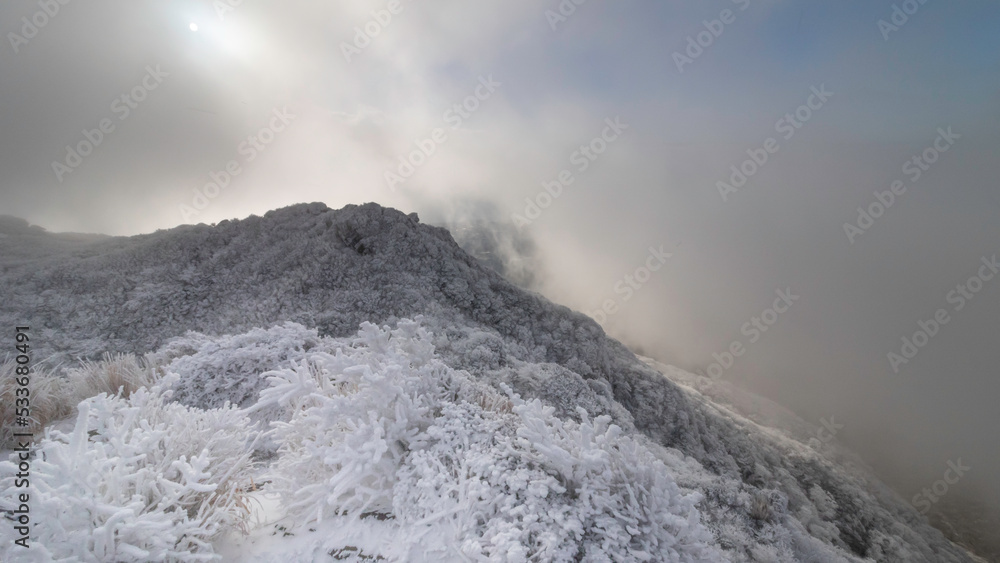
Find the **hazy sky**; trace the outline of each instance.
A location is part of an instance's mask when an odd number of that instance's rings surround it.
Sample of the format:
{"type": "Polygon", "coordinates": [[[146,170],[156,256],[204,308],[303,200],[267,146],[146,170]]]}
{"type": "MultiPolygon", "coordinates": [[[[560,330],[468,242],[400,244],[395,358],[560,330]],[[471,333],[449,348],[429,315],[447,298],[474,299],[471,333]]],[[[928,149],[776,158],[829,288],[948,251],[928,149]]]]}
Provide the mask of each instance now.
{"type": "Polygon", "coordinates": [[[537,289],[558,302],[589,312],[611,300],[607,331],[653,356],[693,370],[707,368],[736,341],[743,352],[722,375],[786,404],[813,423],[834,417],[842,438],[909,495],[943,477],[948,461],[960,459],[972,468],[953,493],[999,498],[1000,280],[981,260],[1000,253],[1000,5],[992,1],[632,1],[381,2],[249,1],[225,11],[209,0],[53,2],[59,10],[51,17],[34,1],[0,3],[0,213],[22,216],[51,230],[134,234],[191,222],[211,223],[305,201],[322,201],[333,207],[369,201],[460,222],[471,209],[516,227],[537,246],[537,289]],[[896,373],[889,353],[901,355],[922,321],[932,335],[896,373]],[[768,316],[780,289],[798,296],[784,312],[768,316]],[[929,323],[941,308],[949,320],[935,331],[929,323]],[[745,169],[746,183],[736,188],[733,167],[745,169]],[[774,324],[765,332],[751,323],[762,315],[774,324]],[[545,206],[536,216],[526,198],[545,206]],[[859,219],[859,206],[879,216],[859,219]]]}

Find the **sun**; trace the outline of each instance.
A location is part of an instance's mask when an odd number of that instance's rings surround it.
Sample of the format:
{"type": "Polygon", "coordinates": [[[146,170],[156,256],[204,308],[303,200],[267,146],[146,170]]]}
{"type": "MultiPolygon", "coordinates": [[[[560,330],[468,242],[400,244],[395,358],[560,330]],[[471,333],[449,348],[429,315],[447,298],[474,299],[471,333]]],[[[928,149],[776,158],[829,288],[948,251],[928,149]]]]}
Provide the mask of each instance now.
{"type": "Polygon", "coordinates": [[[175,24],[179,26],[186,24],[189,30],[188,40],[192,41],[209,52],[222,56],[228,56],[247,57],[254,47],[254,35],[234,21],[218,22],[205,14],[195,13],[187,13],[175,24]]]}

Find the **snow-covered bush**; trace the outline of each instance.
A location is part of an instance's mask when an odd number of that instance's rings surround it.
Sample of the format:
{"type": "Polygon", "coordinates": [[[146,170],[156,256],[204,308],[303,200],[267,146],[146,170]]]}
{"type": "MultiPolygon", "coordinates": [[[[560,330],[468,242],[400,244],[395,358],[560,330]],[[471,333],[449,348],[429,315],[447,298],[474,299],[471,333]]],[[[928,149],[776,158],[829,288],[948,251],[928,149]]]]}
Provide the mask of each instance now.
{"type": "Polygon", "coordinates": [[[279,403],[289,409],[290,421],[276,423],[274,432],[282,447],[269,475],[289,517],[304,528],[336,515],[360,516],[377,513],[413,530],[428,527],[450,533],[468,557],[497,560],[592,561],[620,560],[711,561],[720,558],[695,506],[701,496],[680,490],[660,460],[638,439],[625,434],[604,415],[591,420],[585,410],[578,411],[580,422],[559,419],[537,399],[526,403],[511,391],[508,397],[435,360],[429,334],[412,321],[401,321],[393,331],[365,323],[351,347],[308,355],[308,361],[267,374],[273,387],[263,392],[256,409],[279,403]]]}
{"type": "Polygon", "coordinates": [[[218,408],[227,401],[239,407],[249,407],[256,403],[260,392],[268,387],[267,380],[260,374],[288,365],[290,360],[302,360],[305,352],[318,344],[319,338],[316,330],[291,322],[265,329],[257,328],[242,334],[212,337],[194,331],[172,340],[156,352],[148,355],[149,359],[170,372],[180,376],[174,386],[173,400],[189,406],[204,408],[218,408]]]}
{"type": "MultiPolygon", "coordinates": [[[[183,336],[172,340],[159,350],[147,355],[148,359],[170,373],[176,373],[179,377],[172,387],[173,393],[171,400],[192,407],[204,409],[218,408],[227,402],[242,408],[251,407],[256,403],[262,390],[267,389],[269,384],[263,374],[272,370],[288,366],[290,362],[304,362],[306,352],[319,344],[320,339],[315,329],[309,329],[299,324],[288,322],[266,329],[258,328],[242,334],[221,336],[210,336],[192,331],[183,336]]],[[[269,423],[284,417],[284,410],[277,404],[270,408],[256,409],[250,416],[252,422],[267,430],[269,423]]],[[[277,450],[277,446],[269,437],[258,441],[254,456],[259,459],[270,459],[277,450]]]]}
{"type": "Polygon", "coordinates": [[[265,373],[272,386],[261,393],[260,400],[250,412],[276,405],[286,406],[291,416],[289,422],[276,422],[273,438],[281,444],[279,460],[272,469],[273,489],[281,493],[287,512],[300,520],[313,521],[337,514],[390,511],[395,474],[407,452],[407,446],[434,420],[431,410],[441,393],[440,380],[447,369],[442,363],[428,364],[434,348],[422,337],[425,332],[412,322],[402,322],[392,334],[368,323],[363,325],[354,347],[334,354],[319,352],[310,355],[308,361],[293,363],[291,368],[265,373]]]}
{"type": "Polygon", "coordinates": [[[711,534],[701,525],[697,493],[685,493],[678,488],[664,465],[639,441],[624,434],[604,416],[591,421],[585,411],[579,413],[582,423],[552,417],[553,408],[534,400],[526,403],[513,395],[513,414],[499,417],[470,403],[447,403],[426,434],[426,442],[413,451],[399,472],[395,491],[394,514],[407,524],[413,525],[450,519],[467,556],[488,556],[491,560],[588,561],[718,561],[721,555],[707,546],[712,543],[711,534]]]}
{"type": "MultiPolygon", "coordinates": [[[[168,402],[169,386],[176,376],[167,376],[151,388],[137,388],[128,396],[102,394],[80,402],[75,426],[68,434],[50,428],[38,443],[31,469],[32,549],[40,560],[105,561],[198,561],[215,559],[210,541],[221,532],[244,525],[249,512],[243,497],[251,482],[250,443],[252,439],[245,416],[232,407],[203,411],[168,402]]],[[[15,489],[12,474],[17,472],[14,463],[2,462],[0,469],[6,476],[0,481],[0,507],[25,489],[15,489]]],[[[6,537],[0,547],[0,560],[14,560],[12,538],[6,537]]],[[[11,533],[7,525],[0,534],[11,533]]]]}

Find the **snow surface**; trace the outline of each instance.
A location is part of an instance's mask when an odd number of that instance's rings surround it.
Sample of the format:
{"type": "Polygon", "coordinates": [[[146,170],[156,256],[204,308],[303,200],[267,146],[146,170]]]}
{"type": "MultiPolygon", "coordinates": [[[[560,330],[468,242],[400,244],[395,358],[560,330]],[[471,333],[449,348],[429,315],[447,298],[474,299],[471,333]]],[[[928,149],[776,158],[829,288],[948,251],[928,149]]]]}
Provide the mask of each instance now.
{"type": "MultiPolygon", "coordinates": [[[[229,561],[388,560],[603,561],[972,561],[849,454],[829,444],[816,449],[809,426],[781,409],[671,367],[642,362],[588,318],[514,286],[464,253],[445,231],[373,204],[334,210],[312,203],[213,226],[184,227],[126,239],[11,231],[0,242],[0,326],[33,325],[35,353],[55,374],[107,352],[138,352],[168,375],[150,390],[123,397],[100,395],[82,402],[71,431],[50,428],[40,443],[36,492],[40,503],[36,543],[67,560],[187,560],[200,555],[229,561]]],[[[6,527],[0,552],[4,561],[18,557],[6,527]]],[[[10,487],[9,464],[0,473],[10,487]]]]}

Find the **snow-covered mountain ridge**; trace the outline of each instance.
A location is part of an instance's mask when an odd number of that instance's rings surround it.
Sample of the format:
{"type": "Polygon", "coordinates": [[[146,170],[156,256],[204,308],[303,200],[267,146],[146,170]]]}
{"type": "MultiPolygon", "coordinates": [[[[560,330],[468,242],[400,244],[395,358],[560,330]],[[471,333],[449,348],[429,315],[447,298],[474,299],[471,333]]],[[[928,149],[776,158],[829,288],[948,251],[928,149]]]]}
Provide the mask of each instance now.
{"type": "MultiPolygon", "coordinates": [[[[59,235],[9,228],[0,239],[1,326],[31,325],[36,332],[34,356],[62,369],[110,351],[143,354],[167,374],[174,400],[199,412],[291,423],[253,447],[271,454],[261,471],[315,476],[315,499],[301,499],[286,491],[277,510],[305,525],[316,510],[295,511],[330,493],[336,527],[348,525],[368,542],[364,547],[304,542],[310,526],[297,531],[295,547],[270,537],[274,527],[250,530],[259,554],[239,548],[239,536],[219,532],[204,549],[232,557],[281,558],[284,549],[310,558],[321,552],[361,558],[361,551],[388,558],[419,558],[423,552],[394,549],[390,544],[459,545],[455,552],[434,557],[504,560],[643,559],[658,561],[973,561],[848,455],[809,445],[809,426],[782,416],[786,429],[773,429],[700,391],[697,376],[637,358],[589,318],[516,287],[463,252],[445,230],[421,224],[415,216],[369,204],[336,210],[309,203],[214,226],[188,226],[130,238],[59,235]],[[400,451],[388,440],[362,478],[345,452],[365,450],[364,414],[386,404],[400,405],[385,417],[399,433],[400,451]],[[420,483],[467,496],[451,514],[440,513],[420,483]],[[349,420],[355,442],[320,431],[349,420]],[[305,445],[331,442],[319,469],[305,445]],[[506,490],[508,505],[482,503],[506,490]],[[518,485],[502,482],[507,475],[526,475],[518,485]],[[590,505],[579,494],[601,490],[590,505]],[[463,467],[469,473],[456,477],[447,467],[463,467]],[[578,531],[565,533],[568,521],[581,523],[578,531]],[[554,511],[568,519],[534,518],[554,511]],[[454,436],[471,436],[469,443],[453,443],[454,436]]],[[[154,408],[106,399],[88,406],[76,423],[88,428],[124,409],[154,408]]],[[[61,442],[83,448],[78,438],[53,436],[46,443],[57,460],[61,442]]]]}

